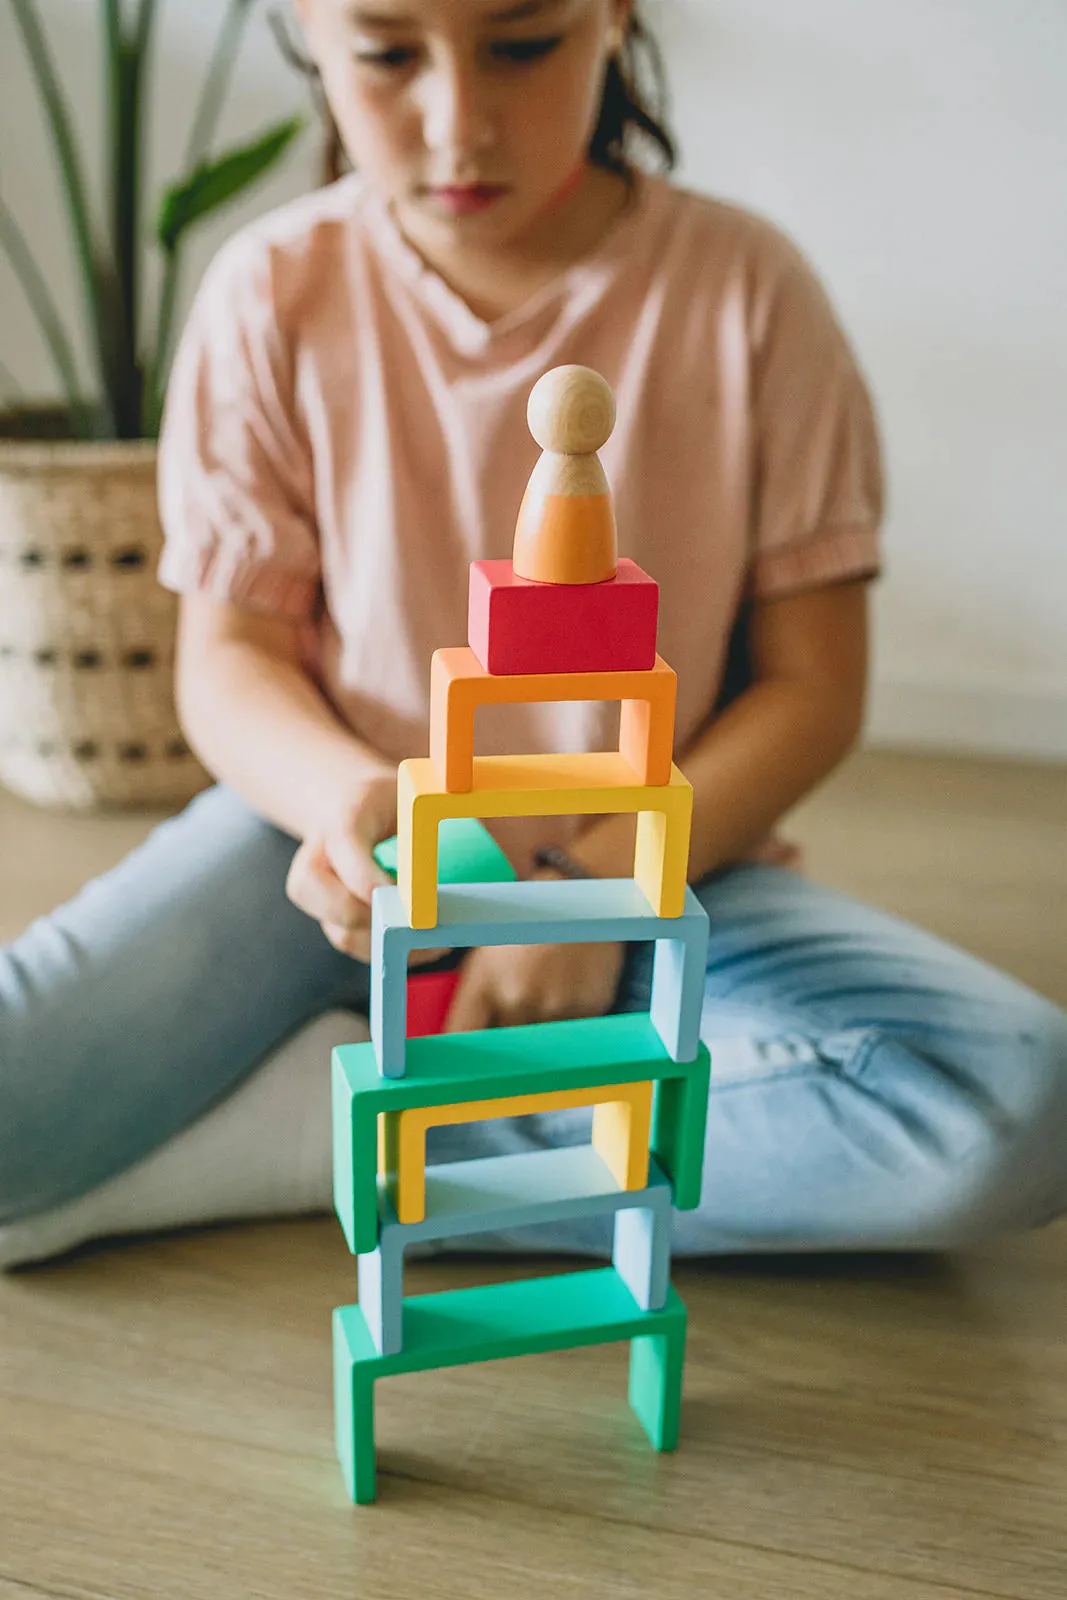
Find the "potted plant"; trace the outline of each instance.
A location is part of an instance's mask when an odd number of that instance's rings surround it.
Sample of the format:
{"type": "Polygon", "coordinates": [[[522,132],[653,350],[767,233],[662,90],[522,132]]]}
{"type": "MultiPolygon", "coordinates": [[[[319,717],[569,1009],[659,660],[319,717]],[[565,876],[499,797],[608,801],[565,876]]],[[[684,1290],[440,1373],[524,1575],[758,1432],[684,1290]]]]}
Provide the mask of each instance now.
{"type": "Polygon", "coordinates": [[[0,190],[0,243],[49,351],[64,400],[56,407],[9,406],[0,418],[0,783],[37,802],[79,806],[132,803],[177,804],[190,797],[207,779],[182,741],[171,699],[176,602],[154,579],[160,542],[155,493],[155,447],[170,356],[183,246],[191,229],[273,168],[300,130],[299,118],[284,119],[241,146],[211,154],[218,119],[245,25],[256,0],[227,0],[189,135],[183,172],[158,199],[151,235],[143,226],[141,165],[146,81],[152,54],[156,0],[98,0],[104,40],[108,214],[103,222],[92,215],[75,130],[35,0],[10,0],[27,63],[45,110],[77,263],[93,365],[91,382],[83,387],[67,331],[46,280],[0,190]],[[143,315],[142,272],[147,249],[161,252],[158,298],[149,315],[143,315]]]}

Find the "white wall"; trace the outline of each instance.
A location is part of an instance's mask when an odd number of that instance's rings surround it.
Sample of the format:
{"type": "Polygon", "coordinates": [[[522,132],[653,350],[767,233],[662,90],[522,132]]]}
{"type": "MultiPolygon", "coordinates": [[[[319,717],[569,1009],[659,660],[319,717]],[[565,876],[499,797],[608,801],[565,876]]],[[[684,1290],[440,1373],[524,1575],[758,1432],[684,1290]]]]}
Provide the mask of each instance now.
{"type": "Polygon", "coordinates": [[[878,671],[870,734],[887,742],[930,741],[995,751],[1067,756],[1067,106],[1067,5],[1061,0],[803,0],[664,0],[650,8],[671,62],[686,181],[757,207],[791,231],[828,281],[879,401],[889,461],[888,576],[879,593],[878,671]]]}
{"type": "MultiPolygon", "coordinates": [[[[872,381],[880,406],[889,460],[888,577],[879,591],[877,676],[871,738],[1067,758],[1067,163],[1067,7],[1062,0],[898,0],[883,6],[857,0],[655,0],[648,11],[667,49],[687,183],[754,205],[790,230],[827,280],[872,381]]],[[[9,8],[0,8],[0,180],[71,303],[73,278],[46,164],[40,119],[26,83],[9,8]]],[[[218,0],[165,3],[150,165],[157,175],[171,172],[182,148],[191,98],[221,6],[218,0]]],[[[245,134],[305,99],[259,18],[250,31],[225,129],[227,137],[245,134]]],[[[97,0],[40,0],[83,126],[96,122],[97,0]]],[[[0,267],[0,356],[37,390],[49,381],[48,366],[0,267]]],[[[310,137],[284,171],[226,221],[302,187],[314,168],[310,137]]],[[[208,229],[190,260],[192,277],[219,237],[208,229]]]]}

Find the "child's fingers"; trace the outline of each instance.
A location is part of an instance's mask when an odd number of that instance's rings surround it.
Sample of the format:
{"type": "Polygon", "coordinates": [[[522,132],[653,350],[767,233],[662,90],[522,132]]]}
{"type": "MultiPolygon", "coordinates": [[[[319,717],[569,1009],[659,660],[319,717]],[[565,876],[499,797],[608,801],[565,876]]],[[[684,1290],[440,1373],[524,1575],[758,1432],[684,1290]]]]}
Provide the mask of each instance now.
{"type": "Polygon", "coordinates": [[[473,964],[461,978],[448,1011],[443,1030],[447,1033],[467,1032],[492,1027],[494,1019],[492,999],[473,964]]]}
{"type": "Polygon", "coordinates": [[[349,832],[340,829],[326,837],[324,844],[325,854],[333,873],[348,893],[368,905],[374,888],[390,884],[393,880],[375,862],[369,848],[349,832]]]}
{"type": "Polygon", "coordinates": [[[306,842],[296,852],[287,877],[286,892],[295,905],[319,922],[342,928],[354,929],[369,922],[369,910],[366,904],[351,894],[335,873],[324,851],[318,846],[306,842]]]}
{"type": "Polygon", "coordinates": [[[322,926],[328,941],[340,952],[369,964],[370,960],[370,934],[368,928],[350,928],[324,922],[322,926]]]}
{"type": "Polygon", "coordinates": [[[421,950],[412,950],[409,955],[409,968],[414,969],[430,964],[439,960],[451,952],[448,946],[437,949],[421,950]]]}

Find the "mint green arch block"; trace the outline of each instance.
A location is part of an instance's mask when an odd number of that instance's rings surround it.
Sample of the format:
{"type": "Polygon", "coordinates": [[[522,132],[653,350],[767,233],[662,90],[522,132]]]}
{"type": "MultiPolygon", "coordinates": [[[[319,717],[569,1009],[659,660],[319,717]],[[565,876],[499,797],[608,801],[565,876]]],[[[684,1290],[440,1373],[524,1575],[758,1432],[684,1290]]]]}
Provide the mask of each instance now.
{"type": "Polygon", "coordinates": [[[404,1302],[405,1345],[402,1353],[380,1356],[358,1305],[339,1308],[333,1313],[336,1447],[350,1498],[357,1504],[371,1503],[377,1496],[374,1387],[380,1377],[630,1339],[629,1402],[655,1450],[673,1451],[678,1439],[686,1329],[686,1307],[672,1287],[661,1310],[642,1311],[613,1267],[592,1270],[413,1297],[404,1302]]]}
{"type": "Polygon", "coordinates": [[[377,1117],[388,1111],[606,1085],[652,1081],[654,1085],[650,1151],[671,1183],[675,1207],[692,1210],[700,1203],[711,1058],[702,1043],[693,1061],[674,1060],[646,1012],[427,1037],[408,1042],[406,1075],[398,1079],[381,1076],[372,1043],[341,1046],[333,1051],[334,1203],[352,1253],[372,1252],[378,1244],[377,1117]]]}

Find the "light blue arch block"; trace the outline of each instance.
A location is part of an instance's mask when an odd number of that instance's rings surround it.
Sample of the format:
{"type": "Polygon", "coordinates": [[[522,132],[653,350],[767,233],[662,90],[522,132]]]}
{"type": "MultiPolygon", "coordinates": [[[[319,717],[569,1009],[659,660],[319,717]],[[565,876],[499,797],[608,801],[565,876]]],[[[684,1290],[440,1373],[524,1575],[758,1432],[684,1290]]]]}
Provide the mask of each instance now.
{"type": "Polygon", "coordinates": [[[671,1185],[651,1158],[648,1187],[624,1192],[591,1146],[577,1146],[453,1163],[426,1170],[427,1216],[420,1223],[401,1225],[383,1188],[379,1194],[379,1247],[358,1257],[358,1301],[375,1346],[381,1355],[399,1354],[403,1347],[403,1263],[405,1247],[411,1244],[596,1216],[615,1216],[613,1266],[643,1312],[664,1307],[669,1290],[671,1185]]]}
{"type": "Polygon", "coordinates": [[[677,918],[658,918],[632,878],[616,879],[471,884],[439,890],[439,917],[434,929],[412,929],[396,887],[375,889],[372,899],[371,1035],[379,1070],[386,1077],[403,1077],[405,1069],[408,956],[415,950],[530,944],[656,941],[649,1016],[669,1055],[676,1061],[693,1061],[697,1056],[708,937],[708,916],[691,889],[687,889],[683,913],[677,918]]]}
{"type": "Polygon", "coordinates": [[[615,1215],[613,1251],[613,1265],[642,1310],[657,1310],[665,1304],[669,1285],[670,1259],[670,1207],[642,1205],[618,1208],[615,1215]]]}

